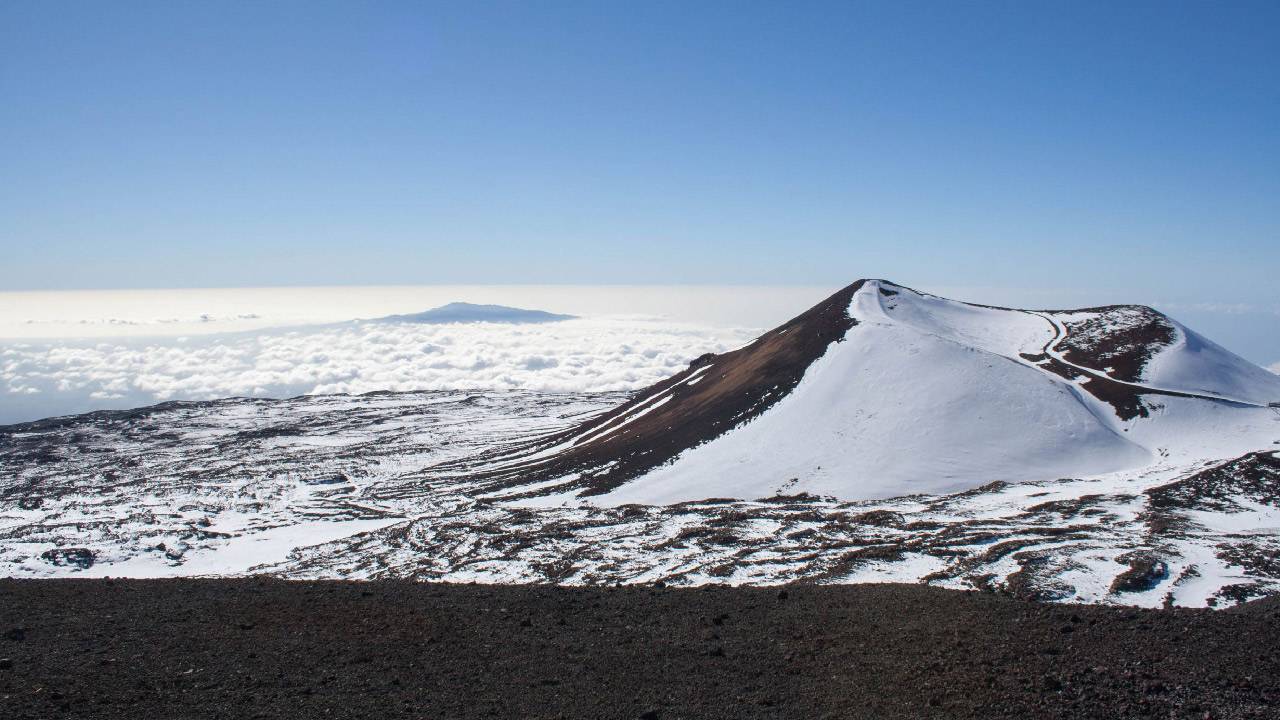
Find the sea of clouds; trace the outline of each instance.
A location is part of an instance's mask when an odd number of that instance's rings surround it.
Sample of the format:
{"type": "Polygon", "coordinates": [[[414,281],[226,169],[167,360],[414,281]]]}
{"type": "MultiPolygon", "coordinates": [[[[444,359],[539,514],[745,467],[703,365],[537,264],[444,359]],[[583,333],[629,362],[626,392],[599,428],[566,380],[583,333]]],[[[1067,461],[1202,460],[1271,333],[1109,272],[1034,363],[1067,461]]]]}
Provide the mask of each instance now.
{"type": "MultiPolygon", "coordinates": [[[[0,293],[0,425],[91,410],[131,408],[168,400],[200,400],[234,396],[283,397],[317,393],[514,388],[580,392],[639,389],[671,375],[699,355],[740,346],[827,296],[831,288],[725,287],[653,287],[425,286],[382,288],[291,288],[0,293]],[[583,318],[543,324],[492,323],[424,324],[345,320],[417,311],[459,299],[582,314],[583,318]]],[[[1280,315],[1250,309],[1180,306],[1174,315],[1228,347],[1280,371],[1280,315]]],[[[958,289],[943,294],[1010,305],[1070,306],[1073,298],[990,297],[974,290],[958,289]]]]}
{"type": "Polygon", "coordinates": [[[283,330],[171,338],[18,342],[0,344],[0,424],[92,410],[134,407],[172,399],[197,400],[235,396],[288,397],[305,394],[360,393],[378,390],[529,389],[552,391],[609,391],[639,389],[675,373],[704,352],[722,352],[747,343],[758,331],[753,329],[711,328],[643,318],[616,317],[572,320],[541,324],[476,323],[433,325],[362,322],[283,330]]]}

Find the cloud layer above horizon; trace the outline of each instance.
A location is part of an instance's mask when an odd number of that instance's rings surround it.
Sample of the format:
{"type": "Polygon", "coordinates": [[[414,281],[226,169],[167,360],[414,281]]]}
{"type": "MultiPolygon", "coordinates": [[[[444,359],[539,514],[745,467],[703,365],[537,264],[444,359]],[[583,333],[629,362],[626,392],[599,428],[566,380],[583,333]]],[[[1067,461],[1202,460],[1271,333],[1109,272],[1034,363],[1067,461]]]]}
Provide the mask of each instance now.
{"type": "Polygon", "coordinates": [[[716,329],[643,319],[577,319],[540,325],[487,323],[432,325],[400,323],[354,323],[308,329],[145,341],[20,343],[0,346],[0,424],[92,410],[133,407],[169,400],[201,400],[233,396],[288,397],[304,394],[361,393],[380,390],[524,389],[572,392],[634,390],[672,375],[702,353],[724,351],[748,342],[757,331],[744,329],[716,329]]]}

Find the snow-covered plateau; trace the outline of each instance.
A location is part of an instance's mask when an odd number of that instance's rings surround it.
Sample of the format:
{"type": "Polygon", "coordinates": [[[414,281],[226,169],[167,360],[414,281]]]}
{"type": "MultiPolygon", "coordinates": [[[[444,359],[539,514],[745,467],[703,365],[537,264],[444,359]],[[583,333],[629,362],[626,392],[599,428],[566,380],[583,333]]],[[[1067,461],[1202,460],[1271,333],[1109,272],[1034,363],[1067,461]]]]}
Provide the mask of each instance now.
{"type": "Polygon", "coordinates": [[[946,587],[995,590],[1044,599],[1141,605],[1224,606],[1280,591],[1280,380],[1156,311],[1133,305],[1062,311],[1025,311],[960,303],[877,280],[860,281],[739,350],[700,357],[679,373],[637,393],[556,393],[514,390],[384,393],[170,403],[136,410],[93,413],[0,427],[0,576],[207,576],[263,573],[296,578],[413,578],[480,582],[645,583],[925,582],[946,587]]]}

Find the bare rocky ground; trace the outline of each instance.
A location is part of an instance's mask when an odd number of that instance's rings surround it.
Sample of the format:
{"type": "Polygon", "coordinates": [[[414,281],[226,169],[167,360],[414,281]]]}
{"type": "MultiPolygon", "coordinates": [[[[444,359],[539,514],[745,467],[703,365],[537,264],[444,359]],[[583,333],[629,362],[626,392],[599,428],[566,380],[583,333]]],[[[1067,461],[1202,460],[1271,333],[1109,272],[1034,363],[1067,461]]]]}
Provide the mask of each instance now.
{"type": "Polygon", "coordinates": [[[660,588],[455,585],[396,581],[366,583],[247,578],[223,580],[0,580],[0,707],[7,718],[473,718],[1274,718],[1280,703],[1280,603],[1271,598],[1223,611],[1044,604],[993,594],[904,585],[660,588]]]}

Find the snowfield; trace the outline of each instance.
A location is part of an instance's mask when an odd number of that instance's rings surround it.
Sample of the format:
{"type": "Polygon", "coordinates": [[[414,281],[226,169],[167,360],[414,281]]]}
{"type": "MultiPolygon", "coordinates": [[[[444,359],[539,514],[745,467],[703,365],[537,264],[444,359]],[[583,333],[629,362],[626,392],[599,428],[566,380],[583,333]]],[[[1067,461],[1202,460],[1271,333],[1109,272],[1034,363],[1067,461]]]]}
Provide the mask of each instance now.
{"type": "Polygon", "coordinates": [[[853,500],[956,491],[994,481],[1041,480],[1076,474],[1090,475],[1148,464],[1150,453],[1121,436],[1067,383],[1009,359],[1024,351],[1040,349],[1051,336],[1045,324],[1023,316],[978,308],[955,308],[934,302],[891,315],[876,287],[869,284],[856,294],[850,315],[860,322],[809,369],[796,389],[757,419],[598,499],[603,503],[667,503],[713,497],[766,497],[777,492],[805,492],[853,500]]]}

